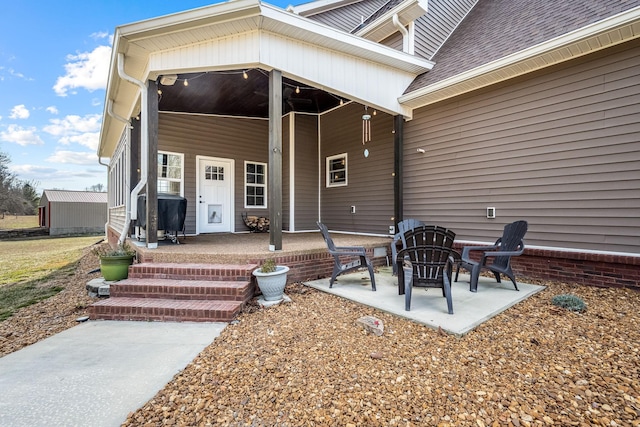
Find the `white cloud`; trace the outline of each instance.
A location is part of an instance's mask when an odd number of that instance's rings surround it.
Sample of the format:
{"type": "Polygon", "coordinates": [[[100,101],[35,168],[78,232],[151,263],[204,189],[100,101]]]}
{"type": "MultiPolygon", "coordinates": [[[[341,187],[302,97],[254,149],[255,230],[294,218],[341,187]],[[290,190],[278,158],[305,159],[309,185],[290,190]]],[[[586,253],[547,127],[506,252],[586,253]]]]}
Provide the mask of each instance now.
{"type": "Polygon", "coordinates": [[[109,38],[110,36],[108,32],[103,31],[101,32],[96,32],[91,34],[90,37],[95,40],[109,38]]]}
{"type": "Polygon", "coordinates": [[[96,152],[85,152],[67,151],[59,150],[61,151],[56,151],[53,155],[46,159],[49,162],[58,164],[62,164],[93,165],[97,164],[98,158],[96,152]]]}
{"type": "Polygon", "coordinates": [[[99,139],[100,122],[101,116],[97,114],[90,114],[85,116],[69,115],[62,119],[50,119],[50,125],[45,126],[42,130],[58,138],[60,143],[66,145],[76,143],[87,147],[93,150],[97,150],[99,139]]]}
{"type": "Polygon", "coordinates": [[[24,104],[20,104],[13,107],[10,114],[9,118],[14,119],[25,119],[29,118],[30,114],[29,110],[26,108],[24,104]]]}
{"type": "Polygon", "coordinates": [[[57,95],[62,96],[67,96],[67,90],[78,88],[83,88],[91,92],[95,90],[102,89],[106,87],[111,51],[111,46],[99,46],[90,52],[85,52],[67,56],[68,63],[65,66],[66,74],[58,78],[53,88],[57,95]]]}
{"type": "Polygon", "coordinates": [[[15,165],[11,164],[9,169],[17,175],[19,179],[29,181],[37,182],[38,191],[54,188],[72,190],[83,190],[97,183],[101,183],[106,186],[106,169],[95,169],[91,168],[73,169],[77,167],[72,166],[68,169],[59,169],[54,167],[50,167],[35,165],[15,165]]]}
{"type": "Polygon", "coordinates": [[[36,177],[40,178],[44,176],[56,173],[58,169],[36,165],[11,165],[10,169],[18,175],[30,177],[29,179],[36,177]]]}
{"type": "Polygon", "coordinates": [[[37,134],[37,129],[33,127],[24,128],[14,124],[8,126],[6,131],[0,132],[0,140],[18,144],[22,146],[33,145],[40,145],[45,144],[37,134]]]}
{"type": "Polygon", "coordinates": [[[46,111],[50,113],[55,115],[59,114],[59,110],[54,106],[50,106],[46,108],[46,111]]]}

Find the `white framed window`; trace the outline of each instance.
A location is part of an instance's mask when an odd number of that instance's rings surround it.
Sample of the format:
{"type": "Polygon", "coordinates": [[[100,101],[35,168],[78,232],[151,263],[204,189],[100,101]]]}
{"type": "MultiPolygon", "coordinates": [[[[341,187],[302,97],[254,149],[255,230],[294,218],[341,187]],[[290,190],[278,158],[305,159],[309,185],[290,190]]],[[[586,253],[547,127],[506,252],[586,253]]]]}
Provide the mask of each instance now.
{"type": "Polygon", "coordinates": [[[158,193],[167,193],[181,196],[183,191],[183,181],[184,159],[184,155],[179,153],[161,152],[159,150],[158,154],[157,189],[158,193]]]}
{"type": "Polygon", "coordinates": [[[326,157],[326,187],[330,187],[347,186],[347,153],[330,156],[326,157]]]}
{"type": "Polygon", "coordinates": [[[253,162],[245,161],[245,208],[267,208],[267,164],[265,163],[253,162]]]}

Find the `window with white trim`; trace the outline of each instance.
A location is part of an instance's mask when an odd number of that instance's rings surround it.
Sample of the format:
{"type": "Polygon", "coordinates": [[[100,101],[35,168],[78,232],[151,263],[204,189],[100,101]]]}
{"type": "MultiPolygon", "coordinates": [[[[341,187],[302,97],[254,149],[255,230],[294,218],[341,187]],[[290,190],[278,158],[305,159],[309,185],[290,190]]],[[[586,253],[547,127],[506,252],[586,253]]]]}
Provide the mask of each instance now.
{"type": "Polygon", "coordinates": [[[178,153],[158,152],[158,168],[157,191],[160,193],[167,193],[182,196],[183,170],[183,155],[178,153]]]}
{"type": "Polygon", "coordinates": [[[267,208],[267,163],[251,162],[245,161],[245,208],[267,208]]]}
{"type": "Polygon", "coordinates": [[[347,186],[347,153],[326,157],[326,187],[330,187],[347,186]]]}

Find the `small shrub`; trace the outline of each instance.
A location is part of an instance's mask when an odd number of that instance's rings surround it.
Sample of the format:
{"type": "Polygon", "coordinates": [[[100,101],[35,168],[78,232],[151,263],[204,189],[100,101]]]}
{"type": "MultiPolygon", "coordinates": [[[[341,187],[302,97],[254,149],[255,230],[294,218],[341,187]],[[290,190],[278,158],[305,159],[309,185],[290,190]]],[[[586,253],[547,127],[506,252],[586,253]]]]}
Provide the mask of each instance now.
{"type": "Polygon", "coordinates": [[[271,273],[276,271],[276,263],[274,259],[273,258],[269,258],[262,263],[260,270],[263,273],[271,273]]]}
{"type": "Polygon", "coordinates": [[[586,310],[586,304],[582,299],[577,296],[569,294],[565,294],[563,295],[557,295],[552,298],[552,303],[557,306],[570,310],[570,311],[581,312],[586,310]]]}

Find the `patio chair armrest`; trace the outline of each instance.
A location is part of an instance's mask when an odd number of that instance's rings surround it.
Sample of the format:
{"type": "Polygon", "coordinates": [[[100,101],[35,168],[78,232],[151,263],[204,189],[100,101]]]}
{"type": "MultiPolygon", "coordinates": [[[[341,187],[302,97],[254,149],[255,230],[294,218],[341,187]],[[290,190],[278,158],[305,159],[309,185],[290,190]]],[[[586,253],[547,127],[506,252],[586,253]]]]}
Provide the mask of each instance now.
{"type": "Polygon", "coordinates": [[[463,247],[463,251],[461,257],[462,260],[469,260],[469,255],[471,251],[489,251],[497,249],[500,245],[493,245],[489,246],[467,246],[463,247]]]}
{"type": "Polygon", "coordinates": [[[366,255],[366,251],[362,248],[354,247],[336,247],[334,251],[330,251],[333,256],[333,254],[340,255],[353,255],[362,256],[366,255]]]}
{"type": "Polygon", "coordinates": [[[360,251],[365,251],[365,248],[361,246],[338,246],[337,245],[336,250],[360,251]]]}
{"type": "Polygon", "coordinates": [[[521,255],[524,251],[525,247],[524,241],[522,239],[518,245],[518,249],[514,251],[505,251],[485,252],[482,257],[482,258],[502,256],[517,256],[521,255]]]}

